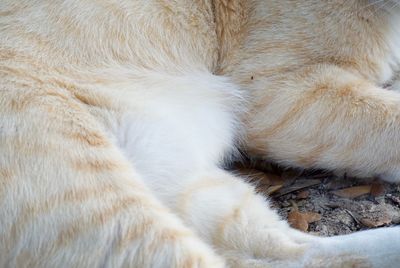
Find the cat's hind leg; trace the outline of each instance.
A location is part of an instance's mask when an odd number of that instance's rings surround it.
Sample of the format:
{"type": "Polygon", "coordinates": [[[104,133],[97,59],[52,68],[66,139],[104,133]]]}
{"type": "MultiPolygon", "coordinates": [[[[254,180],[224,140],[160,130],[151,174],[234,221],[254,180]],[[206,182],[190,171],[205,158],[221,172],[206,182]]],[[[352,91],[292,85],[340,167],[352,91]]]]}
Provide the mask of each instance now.
{"type": "Polygon", "coordinates": [[[170,187],[170,196],[160,196],[186,224],[194,229],[196,233],[215,248],[219,254],[225,257],[231,267],[333,267],[395,267],[400,261],[400,228],[386,228],[330,238],[317,237],[294,230],[271,209],[269,203],[263,196],[256,194],[253,186],[225,171],[215,169],[214,172],[199,173],[195,176],[183,178],[186,182],[181,188],[175,185],[170,187]]]}
{"type": "MultiPolygon", "coordinates": [[[[85,105],[64,89],[44,86],[33,89],[27,88],[26,81],[23,88],[19,88],[12,82],[7,89],[3,80],[0,96],[0,266],[5,267],[203,267],[224,267],[224,262],[204,243],[175,216],[153,196],[134,169],[108,136],[102,125],[89,113],[85,105]]],[[[32,88],[38,84],[32,83],[32,88]]]]}
{"type": "MultiPolygon", "coordinates": [[[[176,214],[206,242],[216,248],[218,253],[226,258],[232,267],[313,267],[320,267],[321,262],[329,258],[322,266],[342,267],[371,264],[373,266],[377,264],[393,265],[398,259],[400,247],[397,237],[400,232],[399,228],[388,229],[375,233],[371,231],[368,235],[352,236],[335,239],[324,239],[301,233],[289,227],[271,208],[263,196],[256,194],[254,188],[244,180],[216,167],[227,148],[232,147],[235,116],[236,88],[224,79],[207,74],[180,77],[156,74],[150,79],[151,83],[135,86],[146,90],[148,99],[140,102],[141,107],[148,105],[145,113],[133,114],[125,114],[117,132],[125,134],[118,138],[121,148],[143,176],[144,181],[158,198],[176,214]],[[376,248],[365,247],[364,243],[374,243],[376,248]],[[384,253],[389,256],[379,262],[384,253]],[[168,94],[159,94],[159,92],[168,92],[168,94]]],[[[138,92],[138,98],[145,94],[138,92]]]]}
{"type": "Polygon", "coordinates": [[[380,175],[385,179],[394,182],[400,182],[400,93],[383,89],[376,86],[356,74],[332,65],[315,65],[295,72],[264,79],[260,77],[250,86],[254,103],[253,109],[249,116],[247,131],[246,149],[250,154],[269,158],[284,164],[305,168],[319,168],[347,172],[351,175],[362,176],[369,176],[380,175]]]}
{"type": "Polygon", "coordinates": [[[224,171],[216,167],[227,151],[232,148],[237,125],[235,112],[240,111],[240,91],[225,78],[206,73],[176,76],[156,73],[150,76],[141,84],[135,84],[135,99],[141,98],[140,104],[131,104],[131,111],[123,116],[115,134],[121,149],[143,176],[143,180],[156,196],[176,214],[206,242],[216,248],[220,254],[227,258],[233,267],[246,267],[282,264],[287,264],[294,260],[299,260],[308,247],[287,234],[291,230],[284,221],[281,221],[275,212],[268,208],[268,204],[261,195],[256,195],[252,186],[224,171]],[[136,105],[140,105],[141,109],[134,113],[136,105]]]}

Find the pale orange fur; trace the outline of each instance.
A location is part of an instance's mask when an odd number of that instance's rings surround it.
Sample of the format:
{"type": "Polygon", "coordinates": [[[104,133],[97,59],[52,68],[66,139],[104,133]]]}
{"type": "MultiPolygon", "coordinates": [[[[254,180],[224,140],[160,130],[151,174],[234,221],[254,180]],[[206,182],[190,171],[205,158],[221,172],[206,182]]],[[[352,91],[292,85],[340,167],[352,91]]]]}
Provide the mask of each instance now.
{"type": "Polygon", "coordinates": [[[400,8],[395,4],[390,10],[365,0],[305,1],[220,0],[176,1],[144,0],[54,0],[1,0],[0,8],[0,267],[225,267],[375,267],[399,263],[399,228],[391,228],[334,238],[318,238],[293,230],[271,209],[264,197],[256,194],[253,186],[220,167],[226,159],[234,158],[237,147],[249,154],[304,168],[313,167],[352,172],[356,175],[378,175],[399,182],[400,96],[397,92],[400,64],[400,31],[395,26],[400,20],[400,8]],[[391,91],[382,87],[391,84],[391,91]]]}

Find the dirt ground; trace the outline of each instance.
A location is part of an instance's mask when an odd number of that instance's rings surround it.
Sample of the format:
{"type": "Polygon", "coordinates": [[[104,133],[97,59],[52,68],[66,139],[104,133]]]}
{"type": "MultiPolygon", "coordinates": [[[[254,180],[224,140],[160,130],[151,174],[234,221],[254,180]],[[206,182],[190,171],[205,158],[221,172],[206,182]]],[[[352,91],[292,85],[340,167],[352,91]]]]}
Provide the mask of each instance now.
{"type": "Polygon", "coordinates": [[[356,231],[400,224],[400,185],[396,185],[382,182],[373,178],[357,179],[344,176],[337,176],[331,173],[322,171],[302,171],[291,169],[283,169],[275,165],[261,161],[254,161],[251,165],[247,163],[237,163],[234,168],[235,171],[247,177],[249,181],[257,185],[257,190],[266,195],[283,218],[288,220],[291,225],[300,230],[322,236],[328,236],[351,233],[356,231]]]}

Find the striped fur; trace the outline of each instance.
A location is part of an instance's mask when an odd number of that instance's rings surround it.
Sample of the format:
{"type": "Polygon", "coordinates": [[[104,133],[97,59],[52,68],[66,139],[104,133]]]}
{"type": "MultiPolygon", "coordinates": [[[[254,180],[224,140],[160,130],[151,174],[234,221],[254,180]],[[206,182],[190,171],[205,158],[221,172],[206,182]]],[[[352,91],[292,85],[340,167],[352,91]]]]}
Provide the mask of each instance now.
{"type": "Polygon", "coordinates": [[[269,203],[242,179],[220,168],[223,162],[234,158],[239,147],[249,153],[300,167],[316,167],[352,172],[357,175],[379,175],[391,181],[400,181],[398,150],[400,138],[398,78],[400,55],[400,11],[396,1],[335,0],[327,1],[200,0],[196,1],[122,0],[1,0],[0,8],[0,267],[385,267],[396,266],[400,259],[399,227],[363,232],[341,237],[321,238],[294,231],[269,207],[269,203]]]}

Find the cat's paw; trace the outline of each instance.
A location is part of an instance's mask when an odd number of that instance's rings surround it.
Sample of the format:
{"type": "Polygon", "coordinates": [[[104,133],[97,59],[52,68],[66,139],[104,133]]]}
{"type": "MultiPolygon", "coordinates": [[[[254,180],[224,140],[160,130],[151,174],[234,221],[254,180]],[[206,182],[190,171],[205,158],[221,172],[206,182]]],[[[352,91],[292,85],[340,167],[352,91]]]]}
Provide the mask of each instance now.
{"type": "Polygon", "coordinates": [[[299,266],[299,262],[292,261],[288,260],[283,260],[263,259],[241,258],[233,258],[228,260],[228,263],[229,267],[236,268],[264,268],[268,267],[281,268],[298,268],[299,266]]]}
{"type": "Polygon", "coordinates": [[[346,267],[363,268],[372,268],[371,264],[367,257],[363,256],[360,256],[356,254],[341,254],[339,255],[328,254],[324,255],[317,255],[313,256],[301,265],[301,267],[314,268],[319,268],[323,267],[328,268],[342,268],[346,267]]]}
{"type": "Polygon", "coordinates": [[[310,242],[296,241],[296,238],[291,239],[285,235],[285,230],[276,230],[274,233],[268,232],[249,238],[247,246],[242,246],[241,249],[237,249],[224,251],[223,255],[227,261],[229,267],[242,268],[246,268],[285,267],[300,267],[299,264],[302,260],[305,254],[310,247],[310,242]]]}
{"type": "Polygon", "coordinates": [[[400,262],[400,227],[393,227],[391,228],[383,228],[372,230],[358,232],[348,235],[338,236],[318,239],[313,245],[310,251],[306,254],[303,267],[374,267],[378,268],[383,267],[397,267],[400,262]]]}
{"type": "Polygon", "coordinates": [[[167,255],[169,250],[171,254],[167,257],[168,261],[166,262],[161,261],[154,267],[171,267],[204,268],[226,268],[226,263],[224,259],[216,254],[212,248],[205,244],[196,237],[189,237],[183,237],[180,239],[176,239],[169,237],[165,238],[167,239],[163,246],[163,241],[159,241],[158,246],[165,250],[161,255],[167,255]]]}
{"type": "Polygon", "coordinates": [[[106,266],[107,267],[165,267],[178,268],[182,267],[189,268],[222,268],[226,267],[226,263],[223,257],[219,256],[215,250],[196,236],[192,231],[187,229],[172,217],[169,214],[164,216],[164,221],[160,223],[159,218],[154,218],[158,220],[157,224],[147,224],[133,229],[123,230],[118,229],[118,235],[125,234],[124,236],[119,236],[118,242],[110,245],[115,252],[114,248],[118,248],[122,255],[118,254],[112,256],[106,266]],[[138,230],[145,230],[142,237],[138,234],[138,230]]]}

